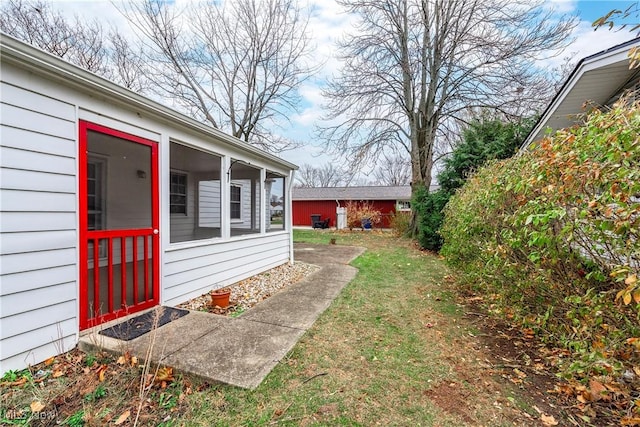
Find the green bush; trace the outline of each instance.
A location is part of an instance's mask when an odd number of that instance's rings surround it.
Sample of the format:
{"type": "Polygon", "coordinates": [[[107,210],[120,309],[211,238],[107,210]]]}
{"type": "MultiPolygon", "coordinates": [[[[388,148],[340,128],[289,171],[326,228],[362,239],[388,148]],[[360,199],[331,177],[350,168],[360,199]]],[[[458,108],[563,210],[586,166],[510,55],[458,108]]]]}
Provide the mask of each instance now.
{"type": "Polygon", "coordinates": [[[563,375],[587,381],[590,376],[606,373],[614,377],[640,363],[640,287],[638,282],[640,260],[640,104],[627,105],[620,101],[607,112],[595,111],[584,117],[584,124],[560,131],[544,139],[529,151],[505,161],[494,161],[478,171],[451,199],[444,210],[445,218],[441,231],[444,241],[441,252],[466,284],[490,296],[494,309],[534,330],[550,344],[568,348],[573,356],[560,360],[559,367],[563,375]]]}
{"type": "Polygon", "coordinates": [[[417,214],[418,228],[418,241],[422,248],[434,251],[440,250],[442,243],[442,238],[439,232],[444,217],[443,210],[449,199],[449,194],[441,190],[429,193],[425,187],[418,187],[414,193],[413,199],[412,203],[417,214]]]}

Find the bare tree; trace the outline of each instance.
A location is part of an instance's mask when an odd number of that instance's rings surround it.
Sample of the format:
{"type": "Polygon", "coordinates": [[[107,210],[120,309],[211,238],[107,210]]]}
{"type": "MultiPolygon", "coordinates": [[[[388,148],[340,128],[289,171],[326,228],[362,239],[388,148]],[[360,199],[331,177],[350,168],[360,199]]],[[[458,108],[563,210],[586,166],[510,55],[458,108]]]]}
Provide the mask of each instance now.
{"type": "Polygon", "coordinates": [[[411,181],[411,163],[409,159],[398,156],[389,156],[385,154],[374,170],[374,176],[378,185],[399,186],[409,185],[411,181]]]}
{"type": "Polygon", "coordinates": [[[506,115],[527,115],[546,104],[553,87],[535,62],[565,47],[569,41],[569,34],[576,24],[576,18],[565,16],[560,19],[541,2],[502,0],[337,0],[347,11],[360,17],[355,32],[347,36],[340,45],[343,64],[340,76],[332,82],[325,93],[330,114],[325,118],[340,121],[338,125],[322,128],[321,133],[332,152],[346,155],[356,164],[377,158],[389,148],[406,151],[411,160],[413,187],[430,185],[435,144],[451,130],[455,130],[460,117],[471,108],[486,107],[500,110],[506,115]]]}
{"type": "Polygon", "coordinates": [[[69,20],[59,11],[53,10],[50,4],[41,0],[6,0],[0,10],[0,29],[8,34],[122,85],[139,92],[143,90],[144,86],[139,56],[134,55],[124,37],[114,29],[107,35],[100,22],[96,20],[84,22],[76,15],[73,20],[69,20]]]}
{"type": "Polygon", "coordinates": [[[296,174],[297,184],[298,187],[308,188],[319,187],[327,187],[348,186],[352,180],[354,176],[352,172],[342,168],[337,167],[332,163],[328,163],[322,166],[317,167],[307,164],[302,165],[296,174]]]}
{"type": "Polygon", "coordinates": [[[297,86],[310,76],[313,70],[307,63],[310,47],[307,31],[308,15],[304,15],[294,0],[242,0],[218,2],[195,2],[181,10],[169,2],[154,0],[132,0],[121,6],[121,10],[144,37],[154,69],[150,76],[161,95],[169,98],[192,115],[245,141],[275,153],[292,147],[292,141],[274,137],[271,131],[276,118],[287,120],[298,104],[297,86]]]}
{"type": "Polygon", "coordinates": [[[316,187],[316,178],[317,172],[315,167],[309,164],[302,164],[295,175],[296,182],[295,186],[299,188],[311,188],[316,187]]]}

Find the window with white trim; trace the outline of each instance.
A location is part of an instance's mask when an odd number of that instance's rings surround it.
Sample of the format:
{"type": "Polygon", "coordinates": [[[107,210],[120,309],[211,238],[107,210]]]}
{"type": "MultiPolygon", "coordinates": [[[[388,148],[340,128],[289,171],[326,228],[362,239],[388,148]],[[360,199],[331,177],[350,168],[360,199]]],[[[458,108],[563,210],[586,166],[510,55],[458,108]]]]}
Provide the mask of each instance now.
{"type": "Polygon", "coordinates": [[[170,172],[170,213],[175,214],[187,214],[187,175],[182,173],[170,172]]]}
{"type": "Polygon", "coordinates": [[[404,201],[398,200],[396,206],[396,210],[399,211],[410,211],[411,209],[411,202],[409,201],[404,201]]]}
{"type": "Polygon", "coordinates": [[[222,161],[221,156],[197,148],[191,147],[172,141],[170,145],[170,171],[168,189],[168,197],[170,216],[170,243],[202,240],[221,237],[222,193],[221,179],[222,161]]]}
{"type": "Polygon", "coordinates": [[[233,220],[242,220],[242,186],[232,184],[230,187],[230,218],[233,220]]]}

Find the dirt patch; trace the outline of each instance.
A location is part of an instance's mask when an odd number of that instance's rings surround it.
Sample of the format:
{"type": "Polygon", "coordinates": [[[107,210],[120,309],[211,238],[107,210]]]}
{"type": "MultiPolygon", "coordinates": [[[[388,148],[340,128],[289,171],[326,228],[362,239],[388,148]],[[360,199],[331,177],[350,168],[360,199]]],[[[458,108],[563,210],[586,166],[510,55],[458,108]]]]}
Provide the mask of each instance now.
{"type": "Polygon", "coordinates": [[[545,424],[542,420],[554,420],[560,425],[576,425],[570,413],[565,410],[562,402],[554,395],[549,393],[558,383],[555,369],[547,364],[541,351],[544,347],[530,331],[520,329],[485,313],[477,301],[472,298],[464,301],[465,305],[465,319],[472,324],[479,332],[474,336],[475,342],[474,348],[483,355],[482,366],[487,374],[506,381],[518,389],[524,412],[530,416],[539,420],[540,425],[556,425],[554,424],[545,424]]]}
{"type": "Polygon", "coordinates": [[[461,384],[453,382],[443,382],[424,392],[427,397],[437,406],[445,412],[449,413],[462,419],[468,424],[472,424],[474,421],[469,415],[470,409],[467,404],[470,393],[464,390],[461,384]]]}

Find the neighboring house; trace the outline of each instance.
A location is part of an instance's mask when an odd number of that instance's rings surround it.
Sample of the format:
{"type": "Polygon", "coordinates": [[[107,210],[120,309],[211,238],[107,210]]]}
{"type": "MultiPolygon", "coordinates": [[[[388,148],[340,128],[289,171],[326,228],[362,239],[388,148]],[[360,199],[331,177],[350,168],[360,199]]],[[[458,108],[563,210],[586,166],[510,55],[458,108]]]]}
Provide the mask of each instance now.
{"type": "Polygon", "coordinates": [[[296,166],[51,55],[3,34],[0,40],[1,103],[0,178],[0,373],[25,367],[74,348],[82,330],[160,304],[173,305],[293,260],[290,186],[296,166]],[[284,220],[271,225],[270,199],[275,196],[284,202],[284,220]]]}
{"type": "Polygon", "coordinates": [[[337,208],[346,206],[347,202],[370,202],[374,208],[380,210],[383,216],[382,223],[376,227],[388,228],[390,224],[390,216],[399,210],[410,211],[411,186],[360,186],[356,187],[329,187],[307,188],[294,188],[292,193],[293,207],[293,226],[312,226],[311,215],[320,215],[322,220],[329,218],[329,226],[336,227],[337,208]]]}
{"type": "Polygon", "coordinates": [[[579,114],[585,113],[585,103],[589,102],[596,107],[604,107],[612,105],[622,94],[628,91],[636,91],[635,99],[640,99],[638,92],[640,88],[640,68],[629,69],[630,62],[627,54],[632,47],[640,45],[640,38],[639,37],[584,58],[578,63],[568,78],[542,115],[526,139],[522,147],[525,150],[530,144],[541,138],[550,130],[554,131],[568,127],[575,123],[579,114]]]}
{"type": "MultiPolygon", "coordinates": [[[[544,112],[522,145],[521,150],[525,150],[533,143],[539,140],[549,132],[567,128],[575,124],[581,114],[585,113],[585,109],[597,108],[601,109],[609,107],[623,96],[627,96],[634,100],[640,100],[640,68],[631,69],[628,53],[633,46],[640,46],[640,37],[626,42],[581,59],[544,112]]],[[[635,202],[640,199],[636,196],[630,200],[635,202]]],[[[638,269],[638,264],[633,264],[633,258],[630,262],[638,269]]],[[[610,250],[616,250],[613,245],[610,250]]],[[[586,257],[590,256],[583,252],[586,257]]]]}

